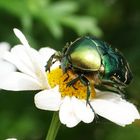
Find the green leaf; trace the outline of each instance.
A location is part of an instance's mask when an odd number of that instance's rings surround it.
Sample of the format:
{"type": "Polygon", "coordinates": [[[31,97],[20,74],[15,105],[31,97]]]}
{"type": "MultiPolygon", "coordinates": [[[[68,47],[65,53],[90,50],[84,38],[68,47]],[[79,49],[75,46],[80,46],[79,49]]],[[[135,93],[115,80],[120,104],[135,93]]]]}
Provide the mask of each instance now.
{"type": "Polygon", "coordinates": [[[20,17],[21,17],[27,14],[28,13],[28,9],[26,3],[26,1],[24,0],[18,1],[20,0],[12,0],[14,1],[8,0],[0,0],[0,8],[4,9],[8,11],[14,15],[20,17]]]}
{"type": "MultiPolygon", "coordinates": [[[[51,5],[51,11],[52,11],[55,16],[56,14],[56,18],[58,15],[62,17],[63,16],[65,16],[71,14],[75,12],[79,9],[77,4],[75,2],[71,2],[70,1],[66,2],[57,2],[51,5]]],[[[50,14],[52,14],[51,12],[50,14]]]]}
{"type": "Polygon", "coordinates": [[[64,24],[76,30],[79,35],[84,35],[88,33],[92,34],[98,37],[102,35],[102,32],[100,28],[98,27],[97,22],[95,19],[87,16],[80,16],[82,17],[74,16],[69,16],[71,17],[66,17],[62,20],[63,24],[64,24]]]}
{"type": "Polygon", "coordinates": [[[52,19],[48,20],[49,21],[45,20],[44,21],[45,23],[47,28],[49,29],[54,36],[55,38],[59,38],[62,37],[63,34],[62,27],[58,21],[56,19],[56,21],[52,19]]]}
{"type": "Polygon", "coordinates": [[[101,30],[100,29],[97,24],[97,21],[93,18],[86,16],[80,16],[74,13],[79,10],[79,7],[77,2],[73,1],[66,1],[52,2],[44,0],[23,0],[21,1],[17,0],[13,0],[11,4],[11,0],[1,0],[0,3],[0,7],[4,8],[11,13],[16,16],[20,19],[24,30],[28,33],[30,32],[33,25],[32,26],[32,21],[34,18],[38,21],[43,23],[48,29],[55,38],[59,38],[62,37],[63,33],[63,25],[73,29],[79,35],[83,35],[88,33],[93,34],[96,36],[101,36],[102,34],[101,30]]]}

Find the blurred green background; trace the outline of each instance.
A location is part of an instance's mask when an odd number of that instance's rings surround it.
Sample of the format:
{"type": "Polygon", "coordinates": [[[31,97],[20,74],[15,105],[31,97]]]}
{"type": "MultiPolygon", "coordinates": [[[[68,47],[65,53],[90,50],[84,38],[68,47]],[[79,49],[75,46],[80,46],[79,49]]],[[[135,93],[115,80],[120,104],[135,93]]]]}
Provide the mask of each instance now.
{"type": "MultiPolygon", "coordinates": [[[[45,46],[49,46],[57,50],[61,50],[66,43],[74,40],[80,36],[89,34],[94,35],[106,41],[116,47],[121,51],[122,51],[129,62],[134,75],[134,79],[130,86],[126,90],[126,98],[135,104],[140,111],[140,100],[140,4],[139,0],[85,0],[46,0],[0,0],[0,42],[4,41],[9,42],[12,46],[19,43],[13,32],[13,27],[20,28],[29,40],[31,46],[37,49],[45,46]]],[[[0,90],[0,140],[10,137],[15,137],[21,140],[44,140],[47,131],[52,117],[52,112],[50,112],[39,110],[34,106],[34,96],[35,92],[9,92],[0,90]]],[[[124,128],[114,124],[100,117],[99,119],[90,124],[81,123],[76,127],[71,129],[61,126],[59,133],[56,139],[59,140],[82,140],[86,139],[91,140],[140,140],[140,122],[138,121],[135,123],[124,128]]]]}

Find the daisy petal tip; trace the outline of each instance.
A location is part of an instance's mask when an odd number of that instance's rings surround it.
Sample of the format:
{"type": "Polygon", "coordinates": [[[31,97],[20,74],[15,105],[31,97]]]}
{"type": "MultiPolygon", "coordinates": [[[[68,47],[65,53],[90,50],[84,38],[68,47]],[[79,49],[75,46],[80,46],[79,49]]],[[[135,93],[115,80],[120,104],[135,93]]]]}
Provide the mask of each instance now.
{"type": "Polygon", "coordinates": [[[34,99],[35,104],[36,106],[39,96],[38,94],[35,94],[34,99]]]}
{"type": "Polygon", "coordinates": [[[23,33],[18,29],[17,28],[13,28],[13,30],[16,36],[18,36],[23,33]]]}
{"type": "Polygon", "coordinates": [[[60,117],[60,122],[67,127],[70,128],[76,127],[80,122],[81,121],[66,121],[66,122],[61,120],[61,119],[60,117]]]}
{"type": "Polygon", "coordinates": [[[132,122],[132,123],[138,120],[140,120],[140,115],[138,111],[137,113],[132,122]]]}
{"type": "Polygon", "coordinates": [[[71,124],[69,123],[64,125],[66,125],[66,127],[71,128],[75,127],[77,124],[71,124]]]}
{"type": "Polygon", "coordinates": [[[136,119],[139,120],[140,120],[140,115],[139,113],[136,119]]]}
{"type": "Polygon", "coordinates": [[[13,28],[13,31],[15,32],[20,29],[16,28],[13,28]]]}
{"type": "Polygon", "coordinates": [[[131,121],[127,122],[124,124],[117,124],[123,127],[125,127],[129,125],[134,124],[136,120],[137,120],[139,119],[134,119],[131,121]]]}
{"type": "Polygon", "coordinates": [[[19,39],[23,45],[28,46],[29,46],[28,42],[25,36],[24,35],[19,29],[15,28],[13,30],[17,38],[19,38],[19,39]]]}
{"type": "Polygon", "coordinates": [[[123,127],[128,126],[126,125],[130,125],[134,123],[138,120],[140,119],[140,115],[137,109],[135,107],[132,113],[131,111],[132,114],[130,116],[130,113],[128,118],[126,117],[124,121],[121,122],[120,120],[120,123],[117,124],[123,127]]]}
{"type": "Polygon", "coordinates": [[[34,97],[34,102],[36,107],[39,109],[45,110],[44,107],[41,102],[42,100],[42,96],[39,95],[41,94],[36,94],[34,97]]]}
{"type": "Polygon", "coordinates": [[[75,113],[73,109],[73,104],[72,106],[71,98],[68,96],[66,96],[63,101],[63,103],[60,108],[59,113],[60,122],[66,126],[66,127],[70,128],[74,127],[81,122],[81,119],[78,118],[75,113]]]}
{"type": "Polygon", "coordinates": [[[54,90],[56,89],[51,89],[49,90],[45,90],[38,93],[34,96],[34,100],[35,106],[39,109],[43,110],[58,111],[61,103],[61,99],[60,94],[56,91],[54,90]]]}

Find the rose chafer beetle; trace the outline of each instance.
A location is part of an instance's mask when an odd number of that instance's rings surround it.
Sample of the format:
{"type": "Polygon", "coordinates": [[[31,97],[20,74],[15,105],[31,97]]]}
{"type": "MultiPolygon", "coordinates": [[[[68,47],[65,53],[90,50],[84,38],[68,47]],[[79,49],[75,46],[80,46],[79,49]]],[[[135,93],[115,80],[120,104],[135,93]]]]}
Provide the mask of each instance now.
{"type": "Polygon", "coordinates": [[[46,67],[46,71],[49,71],[52,64],[57,61],[60,61],[60,66],[64,73],[67,73],[68,70],[71,70],[78,76],[66,84],[69,86],[73,86],[74,88],[74,84],[79,80],[87,87],[87,100],[86,98],[87,103],[91,106],[89,101],[91,86],[91,82],[94,81],[94,86],[98,89],[103,90],[107,90],[116,92],[120,94],[122,94],[124,88],[131,82],[132,78],[132,74],[128,63],[124,57],[121,52],[120,52],[116,49],[113,48],[105,42],[102,41],[94,37],[86,36],[79,38],[73,42],[69,44],[66,45],[62,51],[63,52],[57,52],[51,56],[47,63],[46,67]]]}

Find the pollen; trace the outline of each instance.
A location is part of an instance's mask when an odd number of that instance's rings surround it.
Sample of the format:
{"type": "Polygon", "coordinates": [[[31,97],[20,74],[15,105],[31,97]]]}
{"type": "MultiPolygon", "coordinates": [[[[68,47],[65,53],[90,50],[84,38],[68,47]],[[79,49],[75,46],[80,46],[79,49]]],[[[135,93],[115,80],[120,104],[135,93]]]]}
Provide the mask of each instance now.
{"type": "MultiPolygon", "coordinates": [[[[67,96],[74,96],[79,99],[86,99],[87,97],[87,87],[81,83],[81,81],[79,80],[71,86],[69,86],[66,84],[77,77],[77,74],[75,74],[70,70],[67,71],[67,73],[63,74],[63,72],[61,68],[57,68],[55,69],[54,69],[49,72],[47,72],[48,81],[51,87],[52,88],[53,88],[58,85],[59,87],[59,92],[60,92],[62,97],[67,96]]],[[[89,99],[91,99],[95,97],[95,91],[94,86],[92,83],[90,87],[91,91],[89,99]]]]}

